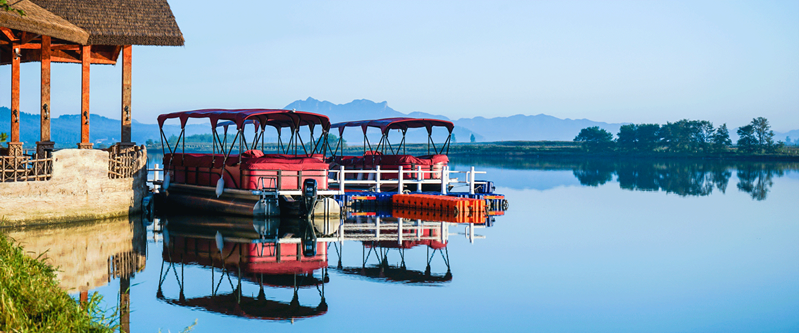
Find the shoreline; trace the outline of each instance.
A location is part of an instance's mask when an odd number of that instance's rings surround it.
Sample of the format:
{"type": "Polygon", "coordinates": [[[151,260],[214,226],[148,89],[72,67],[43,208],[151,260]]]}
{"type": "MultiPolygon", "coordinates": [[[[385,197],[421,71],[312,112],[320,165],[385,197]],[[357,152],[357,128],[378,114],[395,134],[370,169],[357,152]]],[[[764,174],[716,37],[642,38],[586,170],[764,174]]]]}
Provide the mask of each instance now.
{"type": "MultiPolygon", "coordinates": [[[[583,150],[579,143],[568,141],[503,141],[499,142],[473,143],[452,143],[447,155],[453,157],[477,157],[552,158],[582,158],[632,160],[646,159],[689,160],[751,161],[774,161],[783,162],[800,161],[800,154],[798,154],[798,147],[785,147],[783,153],[736,153],[735,148],[722,152],[657,152],[633,152],[613,151],[591,152],[583,150]]],[[[414,155],[425,155],[429,153],[425,144],[410,144],[406,145],[405,154],[414,155]]],[[[211,144],[195,144],[187,147],[186,152],[211,152],[211,144]]],[[[344,148],[344,155],[363,155],[364,148],[360,145],[353,145],[344,148]]],[[[149,145],[147,151],[156,152],[161,152],[161,145],[149,145]]],[[[265,151],[276,149],[274,144],[267,144],[265,151]]]]}

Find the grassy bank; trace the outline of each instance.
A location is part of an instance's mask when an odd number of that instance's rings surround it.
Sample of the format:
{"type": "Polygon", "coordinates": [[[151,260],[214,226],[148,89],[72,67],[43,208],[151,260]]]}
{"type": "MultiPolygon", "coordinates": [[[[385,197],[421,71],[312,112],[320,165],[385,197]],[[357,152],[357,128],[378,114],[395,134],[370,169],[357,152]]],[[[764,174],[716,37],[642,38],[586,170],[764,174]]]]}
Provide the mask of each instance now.
{"type": "Polygon", "coordinates": [[[0,331],[5,332],[114,332],[113,328],[98,307],[100,300],[98,296],[94,296],[87,304],[80,304],[59,288],[54,268],[39,258],[33,258],[26,255],[24,249],[4,235],[0,233],[0,331]]]}

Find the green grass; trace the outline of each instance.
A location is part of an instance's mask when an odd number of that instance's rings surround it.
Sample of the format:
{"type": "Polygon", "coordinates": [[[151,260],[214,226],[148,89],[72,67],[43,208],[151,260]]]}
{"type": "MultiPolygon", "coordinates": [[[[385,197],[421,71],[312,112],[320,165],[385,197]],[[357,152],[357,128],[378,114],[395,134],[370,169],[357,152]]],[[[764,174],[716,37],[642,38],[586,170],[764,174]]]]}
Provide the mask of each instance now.
{"type": "Polygon", "coordinates": [[[81,305],[59,287],[55,269],[40,258],[27,257],[22,248],[4,235],[0,233],[0,331],[5,332],[112,332],[117,328],[114,322],[116,318],[115,314],[108,316],[100,308],[101,296],[95,292],[86,304],[81,305]]]}

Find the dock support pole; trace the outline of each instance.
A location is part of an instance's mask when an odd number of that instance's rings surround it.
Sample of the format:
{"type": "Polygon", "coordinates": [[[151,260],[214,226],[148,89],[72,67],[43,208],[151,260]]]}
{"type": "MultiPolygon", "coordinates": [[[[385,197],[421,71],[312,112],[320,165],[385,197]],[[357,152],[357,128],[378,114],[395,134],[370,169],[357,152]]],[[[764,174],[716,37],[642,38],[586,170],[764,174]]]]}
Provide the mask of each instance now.
{"type": "Polygon", "coordinates": [[[468,225],[469,231],[469,241],[471,244],[474,243],[474,225],[473,223],[469,223],[468,225]]]}
{"type": "Polygon", "coordinates": [[[441,194],[445,195],[446,193],[447,195],[447,184],[449,176],[447,168],[447,166],[443,166],[441,170],[440,176],[441,180],[441,194]]]}
{"type": "Polygon", "coordinates": [[[338,174],[339,190],[340,194],[344,194],[345,190],[345,173],[344,175],[345,170],[344,166],[340,166],[339,172],[338,174]]]}
{"type": "Polygon", "coordinates": [[[469,194],[473,195],[474,194],[475,194],[474,186],[475,178],[475,167],[471,165],[469,174],[467,175],[468,179],[469,187],[469,194]]]}
{"type": "Polygon", "coordinates": [[[401,194],[403,193],[404,184],[403,179],[403,166],[399,166],[398,173],[398,193],[401,194]]]}
{"type": "Polygon", "coordinates": [[[380,186],[381,170],[380,165],[377,165],[376,168],[375,173],[376,191],[376,192],[380,193],[381,191],[380,186]]]}
{"type": "Polygon", "coordinates": [[[422,166],[417,165],[417,192],[421,192],[422,190],[422,183],[424,178],[423,175],[422,170],[422,166]]]}
{"type": "Polygon", "coordinates": [[[398,231],[397,229],[398,237],[398,245],[402,245],[403,237],[403,218],[398,218],[398,231]]]}

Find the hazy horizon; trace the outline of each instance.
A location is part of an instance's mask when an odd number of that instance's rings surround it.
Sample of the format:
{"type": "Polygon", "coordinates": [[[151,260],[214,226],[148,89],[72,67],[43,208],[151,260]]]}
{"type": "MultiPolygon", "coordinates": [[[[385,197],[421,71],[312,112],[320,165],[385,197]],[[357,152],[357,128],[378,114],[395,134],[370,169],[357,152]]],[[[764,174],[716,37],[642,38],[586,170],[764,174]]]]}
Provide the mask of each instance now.
{"type": "MultiPolygon", "coordinates": [[[[762,2],[690,1],[654,2],[619,1],[511,2],[316,2],[312,1],[280,2],[243,1],[234,8],[221,7],[217,1],[170,1],[170,5],[187,42],[185,47],[133,46],[133,119],[151,124],[159,113],[202,108],[277,108],[309,96],[339,105],[357,99],[387,102],[402,113],[422,112],[460,118],[547,114],[562,119],[584,119],[612,123],[662,123],[687,118],[740,127],[755,117],[767,117],[778,133],[798,129],[800,102],[798,3],[789,1],[762,2]],[[209,21],[225,29],[208,29],[209,21]]],[[[91,113],[119,119],[120,99],[120,66],[92,66],[91,113]]],[[[52,116],[78,113],[80,106],[80,65],[54,63],[52,71],[52,116]]],[[[39,110],[39,63],[21,65],[21,111],[39,110]]],[[[0,66],[0,105],[10,104],[10,66],[0,66]]]]}

